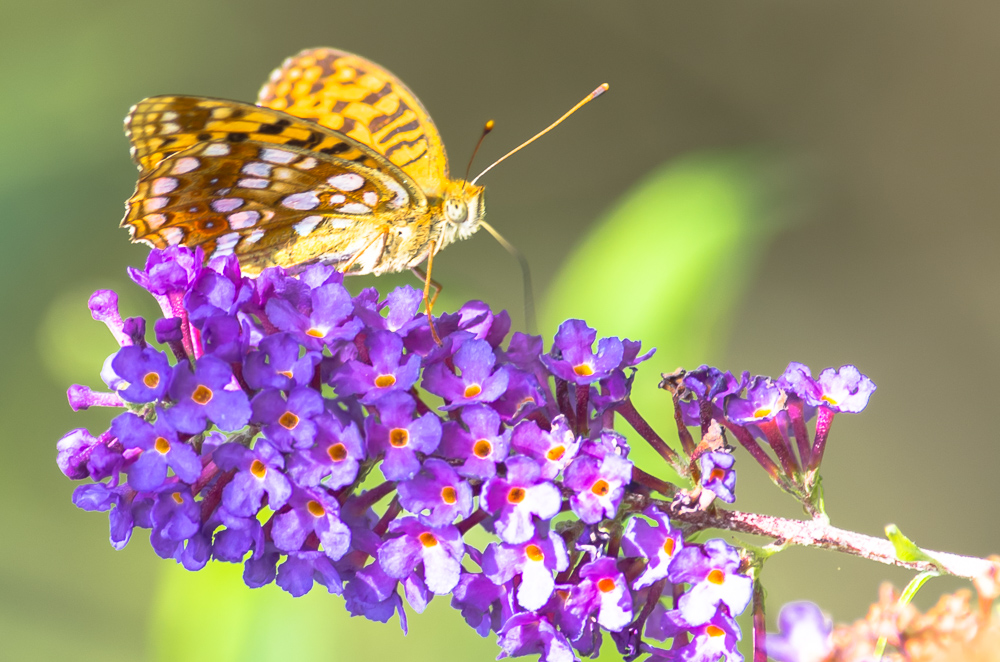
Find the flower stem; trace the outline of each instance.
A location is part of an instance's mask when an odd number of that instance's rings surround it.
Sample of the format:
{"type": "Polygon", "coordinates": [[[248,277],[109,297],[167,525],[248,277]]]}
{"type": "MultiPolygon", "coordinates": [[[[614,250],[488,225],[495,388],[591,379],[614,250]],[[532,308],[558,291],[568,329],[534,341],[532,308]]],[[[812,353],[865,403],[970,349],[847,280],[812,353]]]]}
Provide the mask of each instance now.
{"type": "Polygon", "coordinates": [[[389,525],[402,511],[398,496],[395,496],[386,511],[382,517],[373,529],[373,532],[380,537],[388,530],[389,525]]]}
{"type": "Polygon", "coordinates": [[[616,411],[654,448],[674,469],[683,475],[687,475],[687,469],[676,452],[668,446],[664,440],[660,437],[637,411],[629,398],[616,407],[616,411]]]}
{"type": "Polygon", "coordinates": [[[784,479],[778,466],[757,442],[745,427],[734,424],[727,420],[722,420],[723,424],[736,437],[739,442],[764,469],[775,484],[787,491],[790,487],[784,479]]]}
{"type": "Polygon", "coordinates": [[[656,491],[670,498],[672,498],[677,491],[677,486],[651,475],[637,467],[633,466],[632,476],[632,480],[637,483],[652,490],[656,491]]]}
{"type": "Polygon", "coordinates": [[[224,487],[235,477],[236,470],[234,469],[220,475],[208,493],[201,502],[201,510],[200,514],[202,523],[206,523],[218,506],[221,500],[224,487]]]}
{"type": "Polygon", "coordinates": [[[826,406],[820,405],[817,409],[817,418],[815,435],[812,449],[809,468],[814,469],[818,468],[822,460],[825,449],[826,442],[835,412],[826,406]]]}
{"type": "Polygon", "coordinates": [[[793,395],[788,398],[786,405],[796,441],[800,462],[803,467],[807,467],[811,466],[811,449],[809,436],[804,417],[802,400],[793,395]]]}
{"type": "Polygon", "coordinates": [[[386,481],[357,497],[351,506],[359,512],[363,512],[372,506],[394,490],[396,486],[395,481],[386,481]]]}
{"type": "Polygon", "coordinates": [[[575,384],[576,406],[576,429],[578,434],[587,436],[589,419],[588,414],[589,394],[590,390],[590,386],[575,384]]]}
{"type": "Polygon", "coordinates": [[[974,579],[999,569],[995,562],[985,559],[929,550],[924,550],[937,561],[937,565],[927,561],[904,561],[897,558],[892,544],[889,540],[833,527],[821,520],[796,520],[745,512],[716,509],[709,511],[686,511],[665,502],[656,502],[657,507],[666,512],[673,518],[686,523],[698,529],[719,529],[763,536],[775,539],[783,544],[822,548],[840,552],[885,564],[920,571],[937,570],[959,577],[974,579]]]}
{"type": "Polygon", "coordinates": [[[759,577],[755,577],[753,592],[752,622],[753,624],[753,662],[767,662],[768,657],[766,650],[766,624],[764,602],[764,592],[759,577]]]}
{"type": "Polygon", "coordinates": [[[679,396],[675,391],[672,395],[674,410],[674,417],[680,441],[686,454],[691,455],[696,446],[691,434],[684,422],[683,417],[683,413],[681,409],[679,396]]]}
{"type": "Polygon", "coordinates": [[[792,481],[796,481],[800,473],[799,467],[791,450],[791,447],[787,440],[779,429],[777,423],[773,420],[762,421],[757,424],[766,437],[770,445],[779,459],[787,477],[792,481]]]}
{"type": "Polygon", "coordinates": [[[485,519],[489,515],[486,511],[479,509],[458,523],[456,526],[463,536],[472,528],[485,519]]]}

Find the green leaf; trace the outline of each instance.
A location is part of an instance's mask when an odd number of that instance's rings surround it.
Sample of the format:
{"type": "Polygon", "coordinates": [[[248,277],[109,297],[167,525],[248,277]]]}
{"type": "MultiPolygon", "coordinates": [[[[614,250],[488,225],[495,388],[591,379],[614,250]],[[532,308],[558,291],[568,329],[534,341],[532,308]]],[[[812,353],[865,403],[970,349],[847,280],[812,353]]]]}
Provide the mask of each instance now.
{"type": "MultiPolygon", "coordinates": [[[[925,571],[915,576],[908,584],[898,599],[897,605],[904,606],[913,600],[916,594],[925,583],[930,579],[934,577],[940,576],[941,573],[934,571],[925,571]]],[[[887,642],[887,636],[882,636],[877,640],[874,652],[874,656],[877,661],[881,661],[887,642]]],[[[888,525],[894,528],[896,532],[899,536],[903,536],[894,525],[888,525]]],[[[914,544],[908,540],[907,541],[910,545],[914,544]]],[[[889,527],[886,527],[888,533],[889,527]]]]}
{"type": "Polygon", "coordinates": [[[905,605],[909,603],[924,584],[930,579],[941,575],[941,573],[934,571],[925,571],[915,576],[908,584],[902,593],[898,601],[900,605],[905,605]]]}
{"type": "Polygon", "coordinates": [[[919,547],[903,534],[901,532],[896,525],[890,524],[885,527],[885,532],[888,539],[892,542],[897,559],[906,562],[928,562],[938,566],[939,564],[937,560],[919,547]]]}
{"type": "MultiPolygon", "coordinates": [[[[640,412],[668,442],[675,437],[670,396],[657,388],[660,374],[681,366],[692,368],[718,359],[732,326],[733,306],[753,278],[754,269],[770,238],[779,227],[763,200],[769,190],[761,176],[773,171],[773,161],[757,153],[691,155],[658,168],[626,194],[581,242],[557,277],[548,294],[542,317],[542,330],[548,339],[564,319],[583,318],[603,337],[612,335],[643,341],[644,348],[657,347],[657,354],[640,368],[633,387],[633,401],[640,412]]],[[[632,437],[633,448],[641,447],[639,460],[656,457],[643,444],[632,437]]],[[[656,474],[668,480],[674,475],[665,470],[656,474]]]]}

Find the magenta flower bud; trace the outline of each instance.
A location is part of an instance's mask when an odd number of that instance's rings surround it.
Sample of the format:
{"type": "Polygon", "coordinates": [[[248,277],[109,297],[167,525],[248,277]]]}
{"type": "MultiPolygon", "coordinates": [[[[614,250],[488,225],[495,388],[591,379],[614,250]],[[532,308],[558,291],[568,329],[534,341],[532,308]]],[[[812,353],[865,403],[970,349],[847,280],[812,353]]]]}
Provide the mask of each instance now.
{"type": "Polygon", "coordinates": [[[72,385],[67,391],[67,397],[71,408],[75,411],[85,410],[93,406],[112,407],[124,407],[125,403],[117,393],[99,392],[95,392],[89,387],[81,385],[72,385]]]}
{"type": "Polygon", "coordinates": [[[121,347],[134,344],[132,340],[124,330],[124,322],[119,312],[118,303],[118,295],[112,290],[97,290],[91,296],[88,303],[93,319],[106,325],[121,347]]]}

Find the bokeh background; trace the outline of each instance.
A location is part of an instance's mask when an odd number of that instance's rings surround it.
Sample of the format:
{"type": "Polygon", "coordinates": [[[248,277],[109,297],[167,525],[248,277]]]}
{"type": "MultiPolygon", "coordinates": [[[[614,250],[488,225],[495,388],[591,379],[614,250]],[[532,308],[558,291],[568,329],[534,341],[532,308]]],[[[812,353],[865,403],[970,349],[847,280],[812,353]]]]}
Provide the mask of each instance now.
{"type": "MultiPolygon", "coordinates": [[[[585,316],[605,335],[628,335],[660,348],[644,373],[642,409],[661,421],[666,400],[653,389],[659,372],[704,363],[777,376],[792,359],[820,368],[855,362],[880,387],[863,416],[837,418],[823,468],[832,523],[877,536],[892,521],[921,546],[977,555],[1000,552],[995,419],[1000,342],[998,239],[1000,5],[904,0],[803,3],[793,0],[734,2],[511,0],[497,2],[345,0],[268,2],[41,0],[4,4],[0,32],[0,348],[0,445],[0,660],[359,660],[406,654],[407,659],[492,659],[493,640],[480,641],[439,598],[403,639],[395,628],[345,618],[340,598],[319,593],[294,601],[272,587],[251,592],[239,583],[239,568],[213,567],[195,575],[157,558],[139,532],[124,552],[110,549],[105,515],[80,512],[69,502],[73,485],[55,469],[55,440],[72,427],[104,428],[109,412],[69,412],[64,389],[73,382],[98,386],[100,361],[115,348],[102,326],[89,320],[85,300],[96,287],[118,288],[126,315],[154,312],[124,275],[146,255],[117,226],[135,178],[120,123],[129,106],[147,95],[181,92],[251,101],[271,68],[306,46],[328,45],[356,52],[387,66],[416,91],[435,119],[460,173],[486,118],[498,121],[479,158],[481,167],[550,121],[600,82],[610,82],[612,92],[487,177],[490,221],[525,252],[534,269],[543,328],[550,333],[561,316],[585,316]]],[[[770,561],[764,574],[771,617],[789,599],[814,599],[842,623],[862,616],[883,579],[905,584],[908,574],[827,552],[793,549],[770,561]]],[[[521,325],[521,283],[515,262],[484,233],[443,252],[434,269],[452,303],[475,297],[510,310],[521,325]]],[[[770,486],[741,451],[738,507],[796,517],[795,506],[770,486]]],[[[917,596],[923,606],[962,583],[938,579],[917,596]]],[[[636,452],[655,471],[655,458],[636,452]]]]}

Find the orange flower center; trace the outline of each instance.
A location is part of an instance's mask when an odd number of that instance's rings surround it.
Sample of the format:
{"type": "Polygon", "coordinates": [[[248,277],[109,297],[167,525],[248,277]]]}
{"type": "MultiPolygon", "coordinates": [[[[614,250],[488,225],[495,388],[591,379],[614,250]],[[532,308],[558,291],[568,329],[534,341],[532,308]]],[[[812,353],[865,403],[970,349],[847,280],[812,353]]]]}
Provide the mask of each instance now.
{"type": "Polygon", "coordinates": [[[717,626],[713,625],[708,625],[706,628],[706,634],[710,637],[716,637],[725,635],[725,631],[717,626]]]}
{"type": "Polygon", "coordinates": [[[480,385],[476,384],[471,384],[466,387],[464,393],[464,398],[473,398],[479,395],[482,390],[480,385]]]}
{"type": "Polygon", "coordinates": [[[420,542],[426,547],[431,547],[435,546],[439,543],[436,538],[432,533],[428,532],[423,532],[419,537],[420,542]]]}
{"type": "Polygon", "coordinates": [[[179,505],[183,503],[183,498],[180,492],[173,492],[171,495],[172,499],[179,505]]]}
{"type": "Polygon", "coordinates": [[[267,468],[259,459],[254,459],[251,464],[250,471],[252,475],[259,479],[263,479],[267,472],[267,468]]]}
{"type": "Polygon", "coordinates": [[[725,476],[725,471],[720,468],[716,467],[709,473],[709,480],[722,480],[725,476]]]}
{"type": "Polygon", "coordinates": [[[768,408],[762,408],[755,410],[754,415],[755,418],[763,418],[770,415],[772,410],[768,408]]]}
{"type": "Polygon", "coordinates": [[[324,332],[318,329],[314,328],[310,328],[305,332],[308,336],[316,338],[322,338],[326,335],[324,332]]]}
{"type": "Polygon", "coordinates": [[[610,486],[605,480],[601,479],[593,484],[591,491],[596,495],[601,497],[609,495],[610,490],[610,486]]]}
{"type": "Polygon", "coordinates": [[[594,371],[592,367],[588,364],[584,363],[585,364],[580,364],[573,367],[573,370],[576,375],[584,377],[592,375],[594,371]]]}
{"type": "Polygon", "coordinates": [[[389,444],[395,448],[402,448],[408,445],[409,439],[409,435],[408,430],[401,428],[393,428],[389,434],[389,444]]]}
{"type": "Polygon", "coordinates": [[[597,584],[599,590],[604,593],[607,593],[615,589],[616,583],[610,578],[602,578],[597,584]]]}
{"type": "Polygon", "coordinates": [[[278,422],[281,426],[288,430],[292,430],[296,428],[299,422],[299,417],[290,411],[287,411],[279,417],[278,422]]]}
{"type": "Polygon", "coordinates": [[[346,448],[341,442],[328,447],[327,453],[331,460],[335,462],[340,462],[346,459],[348,455],[348,453],[346,448]]]}
{"type": "Polygon", "coordinates": [[[451,486],[445,486],[441,491],[441,495],[442,499],[446,504],[451,505],[457,502],[457,494],[455,488],[451,486]]]}
{"type": "Polygon", "coordinates": [[[284,376],[289,379],[293,379],[293,374],[291,370],[288,370],[284,371],[278,371],[277,374],[284,376]]]}
{"type": "Polygon", "coordinates": [[[515,504],[519,503],[525,499],[526,493],[524,489],[519,487],[515,487],[510,489],[507,499],[509,503],[515,504]]]}
{"type": "Polygon", "coordinates": [[[143,383],[149,388],[154,388],[158,385],[160,381],[160,377],[158,373],[154,372],[150,372],[143,376],[143,383]]]}
{"type": "Polygon", "coordinates": [[[668,556],[672,557],[676,548],[676,544],[673,538],[667,538],[664,542],[662,547],[664,551],[668,556]]]}
{"type": "Polygon", "coordinates": [[[825,394],[820,398],[824,401],[830,404],[835,406],[838,404],[836,400],[830,396],[826,394],[825,394]]]}
{"type": "Polygon", "coordinates": [[[551,461],[557,461],[561,459],[564,455],[566,450],[564,446],[560,445],[552,448],[546,453],[546,457],[551,461]]]}
{"type": "Polygon", "coordinates": [[[719,585],[723,584],[725,579],[725,575],[723,571],[718,569],[714,569],[707,575],[707,581],[714,584],[719,585]]]}
{"type": "Polygon", "coordinates": [[[492,445],[487,439],[480,439],[474,444],[473,453],[477,458],[482,459],[489,457],[492,452],[492,445]]]}
{"type": "Polygon", "coordinates": [[[211,401],[213,397],[213,393],[211,389],[203,385],[199,385],[194,391],[191,396],[191,399],[196,403],[200,405],[204,405],[211,401]]]}
{"type": "Polygon", "coordinates": [[[165,454],[170,451],[171,446],[168,440],[162,437],[157,437],[154,443],[154,447],[156,451],[162,454],[165,454]]]}
{"type": "Polygon", "coordinates": [[[374,383],[376,387],[381,388],[387,388],[392,386],[396,383],[396,379],[394,375],[390,374],[384,374],[376,376],[374,383]]]}
{"type": "Polygon", "coordinates": [[[534,561],[541,561],[544,559],[544,555],[542,551],[538,546],[533,544],[530,544],[525,547],[525,553],[529,560],[534,561]]]}
{"type": "Polygon", "coordinates": [[[326,513],[326,511],[322,504],[314,500],[307,501],[306,507],[310,514],[318,518],[324,516],[326,513]]]}

